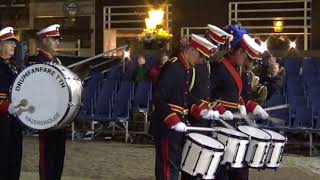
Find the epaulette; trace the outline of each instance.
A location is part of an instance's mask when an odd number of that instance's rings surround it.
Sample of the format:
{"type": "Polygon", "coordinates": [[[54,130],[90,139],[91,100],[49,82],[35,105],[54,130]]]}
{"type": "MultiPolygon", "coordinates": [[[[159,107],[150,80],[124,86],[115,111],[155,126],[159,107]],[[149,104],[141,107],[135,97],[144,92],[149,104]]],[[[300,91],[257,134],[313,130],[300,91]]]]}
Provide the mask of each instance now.
{"type": "Polygon", "coordinates": [[[177,61],[179,59],[177,57],[173,57],[168,61],[172,63],[173,63],[177,61]]]}

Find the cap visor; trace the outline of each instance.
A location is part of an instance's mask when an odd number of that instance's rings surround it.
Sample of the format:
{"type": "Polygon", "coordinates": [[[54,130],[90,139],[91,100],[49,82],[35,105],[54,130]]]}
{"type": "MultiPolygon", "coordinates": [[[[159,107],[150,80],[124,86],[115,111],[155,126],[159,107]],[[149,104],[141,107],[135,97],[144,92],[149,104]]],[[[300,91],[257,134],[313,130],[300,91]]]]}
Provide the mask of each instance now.
{"type": "Polygon", "coordinates": [[[18,41],[15,37],[11,37],[3,40],[1,41],[13,41],[18,42],[18,41]]]}

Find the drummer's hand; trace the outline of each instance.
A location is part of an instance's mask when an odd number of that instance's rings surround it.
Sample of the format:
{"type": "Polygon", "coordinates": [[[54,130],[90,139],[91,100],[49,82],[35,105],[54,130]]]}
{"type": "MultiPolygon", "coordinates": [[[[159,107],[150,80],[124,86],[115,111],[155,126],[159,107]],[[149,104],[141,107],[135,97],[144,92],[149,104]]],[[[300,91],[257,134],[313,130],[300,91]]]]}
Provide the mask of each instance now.
{"type": "Polygon", "coordinates": [[[234,117],[233,116],[232,112],[228,110],[226,110],[220,117],[224,120],[233,120],[234,117]]]}
{"type": "Polygon", "coordinates": [[[172,129],[179,132],[186,132],[187,126],[186,124],[182,122],[178,122],[178,123],[171,127],[171,129],[172,129]]]}
{"type": "Polygon", "coordinates": [[[17,106],[12,103],[10,103],[8,109],[9,114],[16,115],[18,114],[19,110],[20,109],[15,107],[17,106]]]}
{"type": "Polygon", "coordinates": [[[239,108],[240,114],[243,116],[247,116],[247,114],[246,107],[244,105],[240,105],[239,108]]]}
{"type": "Polygon", "coordinates": [[[268,119],[269,115],[260,105],[257,105],[254,110],[253,113],[255,115],[262,119],[268,119]]]}
{"type": "Polygon", "coordinates": [[[200,116],[204,119],[213,120],[218,119],[220,115],[218,111],[216,111],[209,109],[205,109],[200,112],[200,116]]]}

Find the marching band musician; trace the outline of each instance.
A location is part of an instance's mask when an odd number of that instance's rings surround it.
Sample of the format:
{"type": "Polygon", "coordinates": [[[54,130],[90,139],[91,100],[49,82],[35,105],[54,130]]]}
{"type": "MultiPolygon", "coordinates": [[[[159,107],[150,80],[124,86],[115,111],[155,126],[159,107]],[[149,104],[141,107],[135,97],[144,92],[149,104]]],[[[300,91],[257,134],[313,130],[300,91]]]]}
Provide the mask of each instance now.
{"type": "Polygon", "coordinates": [[[20,70],[18,68],[12,61],[11,59],[14,54],[14,49],[15,49],[17,40],[14,35],[12,27],[7,27],[0,30],[0,96],[0,160],[0,180],[19,180],[20,176],[21,165],[22,151],[22,127],[17,117],[14,116],[18,114],[18,108],[15,107],[19,105],[10,104],[9,97],[9,90],[20,70]]]}
{"type": "MultiPolygon", "coordinates": [[[[218,50],[219,45],[225,43],[226,39],[232,35],[225,32],[217,27],[212,25],[208,25],[209,29],[209,34],[210,38],[214,43],[218,45],[216,47],[213,43],[211,46],[215,47],[210,54],[201,53],[202,64],[195,65],[195,71],[196,73],[194,86],[191,91],[191,95],[205,102],[209,103],[210,101],[211,85],[210,81],[211,67],[209,60],[218,50]]],[[[219,103],[211,103],[213,109],[214,114],[213,119],[196,119],[190,116],[190,123],[192,126],[207,127],[211,127],[212,121],[220,117],[219,110],[224,113],[220,116],[226,120],[232,120],[233,116],[231,112],[227,110],[219,103]]],[[[193,42],[211,44],[208,40],[202,38],[201,41],[191,41],[193,42]]]]}
{"type": "MultiPolygon", "coordinates": [[[[247,116],[247,111],[254,114],[262,119],[268,118],[268,114],[261,106],[254,102],[250,100],[245,103],[241,96],[243,88],[243,86],[241,78],[239,73],[239,69],[247,58],[260,59],[263,51],[261,47],[249,36],[248,36],[246,31],[236,26],[230,25],[229,27],[232,31],[234,38],[230,43],[231,49],[224,59],[218,63],[214,64],[214,70],[211,77],[212,87],[212,97],[216,99],[227,109],[233,112],[240,112],[242,116],[247,116]]],[[[218,169],[216,179],[219,180],[248,180],[248,168],[240,168],[242,169],[231,168],[231,169],[224,165],[220,165],[218,169]]],[[[240,122],[237,120],[235,118],[231,124],[236,125],[240,122]]]]}
{"type": "MultiPolygon", "coordinates": [[[[182,48],[177,57],[173,57],[165,66],[161,72],[157,86],[155,89],[154,95],[155,111],[153,112],[150,127],[150,132],[156,140],[156,156],[155,175],[157,180],[178,180],[182,153],[184,142],[184,135],[188,124],[187,117],[190,113],[195,119],[204,118],[210,118],[214,114],[213,110],[208,110],[208,103],[200,100],[194,97],[190,96],[190,91],[194,85],[195,72],[194,65],[202,63],[202,59],[200,57],[200,53],[204,53],[209,54],[213,47],[212,44],[208,46],[205,46],[201,43],[194,42],[182,48]]],[[[202,41],[203,38],[192,34],[192,41],[197,40],[197,42],[202,41]]]]}
{"type": "MultiPolygon", "coordinates": [[[[62,175],[64,163],[66,137],[65,129],[56,129],[52,130],[51,129],[47,130],[39,131],[40,150],[40,157],[39,168],[40,180],[60,180],[62,175]]],[[[59,30],[60,25],[56,24],[48,27],[38,32],[37,34],[41,42],[42,47],[38,51],[33,63],[52,63],[61,64],[60,60],[56,57],[53,54],[60,43],[61,38],[59,30]]]]}

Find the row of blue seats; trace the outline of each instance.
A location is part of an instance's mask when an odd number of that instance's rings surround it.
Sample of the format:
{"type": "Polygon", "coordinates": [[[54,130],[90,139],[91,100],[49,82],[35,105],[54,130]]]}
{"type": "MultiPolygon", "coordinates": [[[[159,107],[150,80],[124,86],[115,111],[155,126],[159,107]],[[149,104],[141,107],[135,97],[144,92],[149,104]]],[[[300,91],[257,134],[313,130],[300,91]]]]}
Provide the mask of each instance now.
{"type": "Polygon", "coordinates": [[[152,87],[151,82],[143,82],[135,84],[131,81],[121,80],[121,70],[118,69],[122,68],[116,66],[109,71],[106,75],[104,75],[98,72],[91,72],[91,78],[85,83],[84,90],[84,94],[83,105],[80,112],[78,119],[82,119],[102,121],[107,120],[129,120],[129,113],[132,111],[144,112],[149,110],[149,104],[151,100],[151,89],[152,87]]]}
{"type": "Polygon", "coordinates": [[[270,127],[283,129],[302,130],[320,130],[320,95],[308,100],[305,96],[294,96],[290,98],[280,95],[274,95],[266,102],[266,107],[270,107],[285,104],[289,104],[289,108],[274,110],[269,112],[270,117],[276,118],[284,120],[284,122],[276,122],[271,119],[265,124],[270,127]]]}

